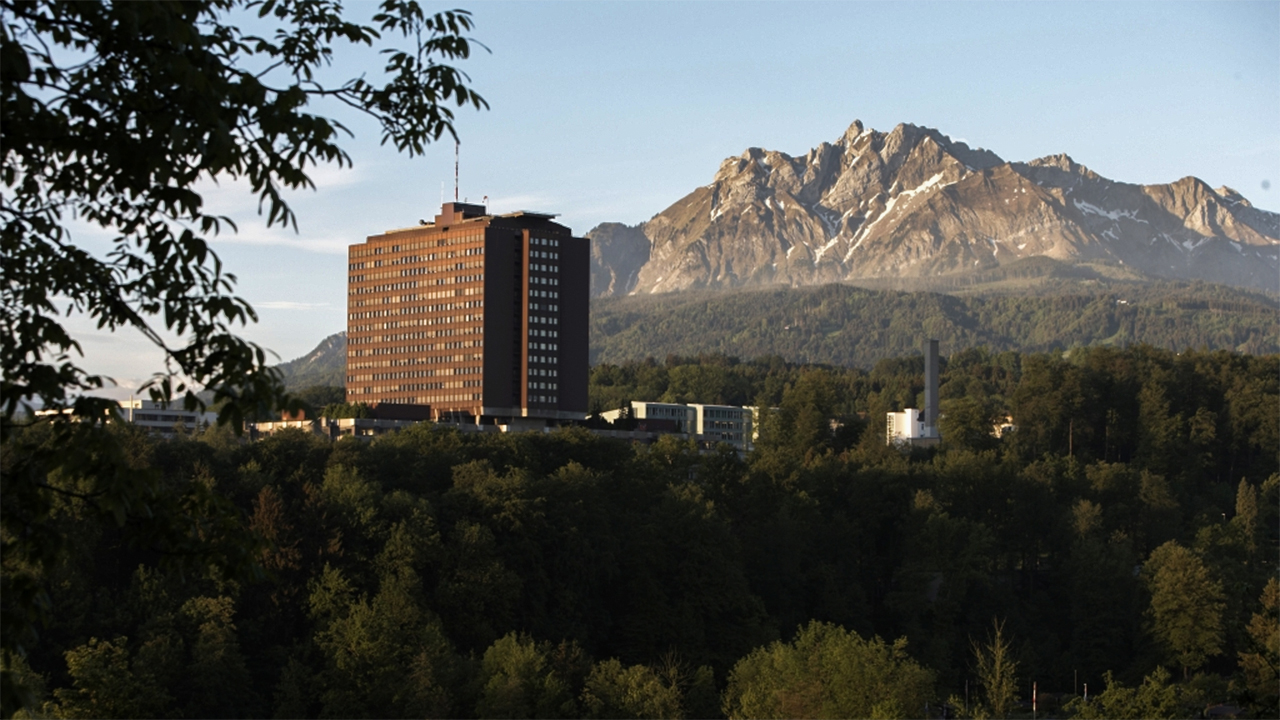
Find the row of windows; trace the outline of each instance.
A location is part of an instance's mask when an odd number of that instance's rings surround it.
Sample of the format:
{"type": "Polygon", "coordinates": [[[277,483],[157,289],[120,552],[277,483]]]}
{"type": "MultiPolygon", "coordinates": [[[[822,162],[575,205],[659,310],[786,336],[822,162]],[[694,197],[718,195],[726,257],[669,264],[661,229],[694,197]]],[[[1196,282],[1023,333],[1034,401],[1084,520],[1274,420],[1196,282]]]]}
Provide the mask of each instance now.
{"type": "MultiPolygon", "coordinates": [[[[403,269],[398,272],[399,277],[405,277],[429,274],[433,274],[455,270],[460,270],[484,267],[484,260],[464,262],[455,263],[448,265],[418,267],[403,269]]],[[[352,276],[352,282],[361,282],[355,278],[363,276],[352,276]]]]}
{"type": "MultiPolygon", "coordinates": [[[[420,334],[426,337],[450,337],[458,335],[480,334],[484,331],[481,325],[461,328],[444,328],[432,331],[425,331],[420,334]]],[[[407,352],[418,352],[413,348],[422,346],[394,346],[382,348],[372,348],[368,350],[357,350],[357,356],[395,354],[407,352]]]]}
{"type": "Polygon", "coordinates": [[[531,249],[529,253],[529,257],[536,259],[543,259],[554,260],[558,259],[558,252],[552,251],[533,250],[531,249]]]}
{"type": "Polygon", "coordinates": [[[531,285],[535,284],[550,285],[558,285],[558,278],[552,277],[531,276],[529,280],[531,285]]]}
{"type": "MultiPolygon", "coordinates": [[[[421,339],[431,337],[436,337],[436,331],[419,331],[413,332],[364,336],[353,336],[349,338],[348,345],[356,345],[386,342],[394,342],[404,340],[421,339]]],[[[441,320],[439,324],[443,324],[448,321],[441,320]]]]}
{"type": "MultiPolygon", "coordinates": [[[[483,255],[484,250],[482,246],[468,248],[461,252],[455,251],[449,251],[416,255],[408,255],[391,259],[388,265],[402,265],[433,261],[441,259],[448,259],[460,256],[472,256],[483,255]]],[[[482,261],[473,263],[468,263],[466,267],[477,267],[482,265],[482,261]]],[[[377,260],[375,264],[382,262],[377,260]]],[[[459,263],[459,268],[463,265],[459,263]]]]}
{"type": "Polygon", "coordinates": [[[530,377],[557,377],[557,371],[553,369],[529,368],[528,373],[530,377]]]}
{"type": "MultiPolygon", "coordinates": [[[[366,294],[415,288],[419,286],[418,281],[408,281],[408,282],[384,284],[383,285],[355,288],[350,288],[349,294],[366,294]]],[[[358,282],[354,279],[353,282],[358,282]]]]}
{"type": "Polygon", "coordinates": [[[528,389],[533,390],[557,390],[557,383],[549,382],[532,381],[528,383],[528,389]]]}
{"type": "Polygon", "coordinates": [[[552,304],[529,302],[529,310],[533,311],[554,312],[558,312],[558,304],[552,304]]]}
{"type": "Polygon", "coordinates": [[[558,266],[541,264],[530,264],[530,270],[537,272],[555,273],[558,272],[558,266]]]}
{"type": "Polygon", "coordinates": [[[172,422],[195,423],[199,419],[197,416],[188,414],[158,413],[137,413],[135,412],[132,417],[133,422],[172,422]]]}
{"type": "MultiPolygon", "coordinates": [[[[363,348],[347,351],[347,357],[362,357],[376,355],[400,355],[406,352],[421,352],[430,347],[450,348],[457,347],[478,347],[483,346],[483,341],[457,341],[455,342],[435,343],[435,345],[398,345],[390,347],[372,347],[367,350],[363,348]]],[[[475,334],[484,332],[484,328],[477,326],[470,328],[446,328],[424,333],[429,337],[451,337],[457,334],[475,334]]]]}
{"type": "Polygon", "coordinates": [[[423,383],[413,383],[383,386],[372,386],[361,389],[363,394],[376,394],[392,392],[398,392],[476,387],[481,387],[481,380],[457,380],[450,381],[423,383]]]}
{"type": "MultiPolygon", "coordinates": [[[[433,261],[441,259],[449,259],[461,256],[483,255],[483,246],[478,247],[468,248],[464,252],[453,251],[405,256],[392,259],[384,263],[391,266],[433,261]]],[[[359,271],[370,267],[377,268],[384,266],[383,260],[374,260],[349,263],[349,271],[359,271]]],[[[370,279],[394,276],[394,271],[367,276],[370,279]]],[[[357,276],[363,281],[366,276],[357,276]]]]}
{"type": "MultiPolygon", "coordinates": [[[[349,307],[354,308],[363,307],[367,305],[382,305],[416,301],[420,299],[433,299],[437,297],[454,297],[454,291],[445,291],[441,293],[407,293],[399,295],[391,295],[375,298],[353,300],[349,302],[349,307]]],[[[462,309],[479,308],[485,306],[482,299],[457,302],[439,303],[417,307],[417,312],[435,312],[462,309]]]]}
{"type": "Polygon", "coordinates": [[[359,375],[347,375],[348,382],[365,382],[426,377],[481,374],[481,366],[464,367],[403,371],[384,373],[375,373],[359,375]]]}
{"type": "Polygon", "coordinates": [[[533,324],[558,324],[558,319],[554,317],[529,315],[529,322],[533,324]]]}
{"type": "Polygon", "coordinates": [[[743,440],[743,434],[739,433],[704,433],[707,437],[719,439],[724,441],[741,443],[743,440]]]}
{"type": "Polygon", "coordinates": [[[530,395],[528,401],[531,403],[554,404],[557,402],[557,396],[551,395],[530,395]]]}
{"type": "Polygon", "coordinates": [[[541,238],[535,237],[530,239],[530,244],[534,246],[555,247],[559,247],[560,241],[555,238],[541,238]]]}
{"type": "MultiPolygon", "coordinates": [[[[440,309],[453,304],[438,304],[434,305],[406,306],[406,307],[377,310],[362,311],[349,313],[349,320],[356,320],[401,315],[420,314],[440,311],[440,309]]],[[[435,322],[430,323],[416,323],[419,324],[438,324],[435,322]]],[[[475,315],[474,319],[481,319],[479,315],[475,315]]]]}
{"type": "Polygon", "coordinates": [[[431,395],[417,399],[420,403],[433,404],[438,404],[451,402],[472,401],[479,401],[482,397],[480,393],[474,393],[471,394],[431,395]]]}
{"type": "Polygon", "coordinates": [[[558,330],[544,330],[535,328],[531,328],[528,332],[529,337],[558,338],[558,330]]]}
{"type": "Polygon", "coordinates": [[[528,357],[528,362],[531,364],[556,364],[557,360],[554,356],[532,355],[528,357]]]}
{"type": "MultiPolygon", "coordinates": [[[[359,333],[367,332],[375,330],[386,330],[401,327],[412,327],[437,324],[448,322],[433,318],[419,318],[407,320],[391,320],[372,324],[349,326],[349,333],[353,335],[359,333]]],[[[404,308],[399,313],[391,312],[378,313],[370,310],[368,314],[384,317],[400,314],[417,314],[422,311],[418,308],[404,308]]],[[[479,313],[471,316],[475,321],[480,321],[484,318],[479,313]]],[[[363,317],[364,312],[355,314],[363,316],[357,319],[369,319],[363,317]]],[[[466,322],[455,320],[451,322],[466,322]]]]}
{"type": "MultiPolygon", "coordinates": [[[[394,296],[387,296],[393,298],[391,302],[398,302],[394,298],[398,298],[402,300],[433,299],[481,294],[483,288],[458,288],[452,289],[438,290],[394,296]]],[[[368,299],[348,299],[349,307],[362,307],[368,304],[384,304],[386,298],[370,298],[368,299]]],[[[349,295],[371,294],[372,290],[368,288],[349,288],[349,295]]],[[[472,305],[454,303],[459,307],[471,307],[472,305]]],[[[415,282],[414,287],[418,287],[415,282]]]]}
{"type": "MultiPolygon", "coordinates": [[[[356,370],[384,367],[394,367],[455,362],[478,361],[482,360],[482,354],[474,353],[472,354],[458,354],[438,356],[421,356],[405,358],[396,358],[381,360],[369,360],[350,363],[349,368],[356,370]]],[[[435,350],[437,344],[427,344],[422,347],[426,350],[435,350]]],[[[438,344],[442,348],[449,343],[438,344]]]]}
{"type": "Polygon", "coordinates": [[[532,289],[529,290],[529,297],[534,298],[554,299],[558,299],[558,291],[552,290],[546,290],[532,289]]]}
{"type": "Polygon", "coordinates": [[[447,389],[481,387],[481,380],[464,380],[462,381],[451,381],[439,382],[402,384],[392,390],[394,391],[413,391],[447,389]]]}
{"type": "MultiPolygon", "coordinates": [[[[364,326],[355,326],[350,329],[351,338],[348,344],[359,344],[370,340],[361,341],[357,334],[381,329],[386,330],[401,327],[413,327],[464,322],[457,320],[444,320],[437,318],[422,318],[417,320],[405,321],[396,321],[364,326]]],[[[386,338],[396,337],[409,339],[414,338],[439,337],[480,332],[480,327],[467,329],[467,328],[404,333],[393,336],[380,336],[386,338]]],[[[471,321],[478,321],[482,318],[477,317],[471,321]]]]}
{"type": "Polygon", "coordinates": [[[558,350],[558,347],[556,343],[535,342],[531,342],[527,344],[529,350],[546,351],[550,351],[554,352],[558,350]]]}
{"type": "Polygon", "coordinates": [[[363,247],[351,247],[351,257],[367,257],[373,255],[380,255],[387,252],[394,253],[403,251],[463,244],[482,243],[484,235],[480,232],[461,235],[447,236],[443,238],[435,238],[402,245],[373,245],[367,244],[363,247]]]}

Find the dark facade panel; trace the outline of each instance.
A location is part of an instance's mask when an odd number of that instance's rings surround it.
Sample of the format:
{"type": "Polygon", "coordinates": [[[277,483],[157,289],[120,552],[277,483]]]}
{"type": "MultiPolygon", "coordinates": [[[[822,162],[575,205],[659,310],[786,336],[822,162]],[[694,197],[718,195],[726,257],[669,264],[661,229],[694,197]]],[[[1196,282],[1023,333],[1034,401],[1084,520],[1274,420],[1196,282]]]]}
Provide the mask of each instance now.
{"type": "Polygon", "coordinates": [[[590,273],[590,241],[584,238],[569,238],[565,243],[562,257],[561,348],[560,364],[561,376],[566,379],[559,397],[559,408],[562,412],[588,413],[590,273]]]}

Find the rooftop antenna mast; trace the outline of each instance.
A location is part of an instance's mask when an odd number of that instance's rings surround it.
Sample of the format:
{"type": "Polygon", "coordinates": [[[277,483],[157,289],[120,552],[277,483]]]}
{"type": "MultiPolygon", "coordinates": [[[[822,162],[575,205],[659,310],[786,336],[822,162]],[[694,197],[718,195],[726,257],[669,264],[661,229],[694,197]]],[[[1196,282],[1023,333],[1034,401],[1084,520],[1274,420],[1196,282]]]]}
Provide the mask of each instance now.
{"type": "Polygon", "coordinates": [[[458,202],[459,188],[459,167],[460,145],[460,141],[455,139],[455,198],[454,196],[455,203],[458,202]]]}

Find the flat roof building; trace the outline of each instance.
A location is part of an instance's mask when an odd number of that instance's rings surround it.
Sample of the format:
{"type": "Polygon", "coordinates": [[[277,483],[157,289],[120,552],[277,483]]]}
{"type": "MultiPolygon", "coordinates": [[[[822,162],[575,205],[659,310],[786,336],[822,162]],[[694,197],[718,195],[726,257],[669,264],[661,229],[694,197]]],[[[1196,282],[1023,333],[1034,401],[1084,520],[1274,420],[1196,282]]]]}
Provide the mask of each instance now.
{"type": "MultiPolygon", "coordinates": [[[[217,413],[209,411],[200,412],[185,410],[182,401],[174,401],[167,403],[144,399],[117,400],[120,420],[140,427],[151,433],[171,437],[180,432],[196,432],[215,425],[217,421],[217,413]]],[[[36,417],[55,415],[71,416],[71,408],[57,410],[41,410],[36,412],[36,417]]]]}
{"type": "Polygon", "coordinates": [[[548,424],[585,419],[587,409],[589,286],[589,240],[573,237],[570,229],[553,221],[552,214],[525,212],[489,216],[484,205],[445,203],[432,222],[385,232],[349,247],[347,402],[429,405],[433,419],[482,423],[507,423],[520,419],[548,424]]]}
{"type": "MultiPolygon", "coordinates": [[[[755,426],[755,408],[717,405],[631,401],[628,413],[631,419],[672,422],[673,432],[689,435],[709,448],[724,442],[744,453],[751,450],[757,433],[755,426]]],[[[600,414],[602,418],[614,422],[622,417],[621,409],[600,414]]]]}

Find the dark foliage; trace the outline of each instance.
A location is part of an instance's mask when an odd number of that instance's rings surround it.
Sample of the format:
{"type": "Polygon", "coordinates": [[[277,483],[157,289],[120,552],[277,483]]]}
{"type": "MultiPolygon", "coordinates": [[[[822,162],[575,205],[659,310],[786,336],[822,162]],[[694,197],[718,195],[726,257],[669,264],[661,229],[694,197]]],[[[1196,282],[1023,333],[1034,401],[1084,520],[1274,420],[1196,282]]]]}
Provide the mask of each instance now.
{"type": "MultiPolygon", "coordinates": [[[[917,717],[922,696],[935,705],[978,681],[975,645],[983,654],[996,617],[1017,679],[1036,679],[1041,693],[1072,693],[1075,678],[1098,690],[1113,682],[1112,708],[1126,686],[1162,687],[1158,712],[1197,712],[1208,702],[1235,700],[1265,714],[1266,629],[1275,610],[1263,600],[1280,549],[1279,358],[1138,348],[1032,355],[968,350],[948,357],[942,373],[944,408],[956,429],[937,449],[907,453],[885,446],[878,414],[920,394],[920,358],[886,359],[869,372],[717,357],[596,368],[615,384],[700,401],[764,398],[770,408],[756,450],[745,459],[726,449],[705,455],[673,438],[637,447],[571,428],[550,434],[470,435],[425,424],[372,441],[329,441],[295,430],[243,445],[217,429],[204,436],[157,442],[126,432],[132,468],[153,474],[163,497],[195,487],[231,502],[258,539],[263,579],[230,583],[214,572],[155,569],[156,556],[110,527],[82,523],[87,503],[67,496],[53,513],[54,528],[71,538],[71,552],[29,578],[56,589],[49,626],[17,671],[42,677],[48,714],[63,716],[701,716],[759,705],[792,714],[851,706],[917,717]],[[805,682],[815,671],[865,684],[872,696],[840,695],[805,682]],[[1000,440],[980,432],[990,416],[1009,413],[1018,429],[1000,440]],[[1172,618],[1194,597],[1200,632],[1189,636],[1172,618]],[[1192,663],[1174,684],[1157,668],[1192,663]],[[828,422],[843,414],[849,432],[828,422]]],[[[1139,693],[1132,712],[1153,712],[1139,693]]],[[[1099,709],[1075,703],[1082,717],[1099,709]]]]}

